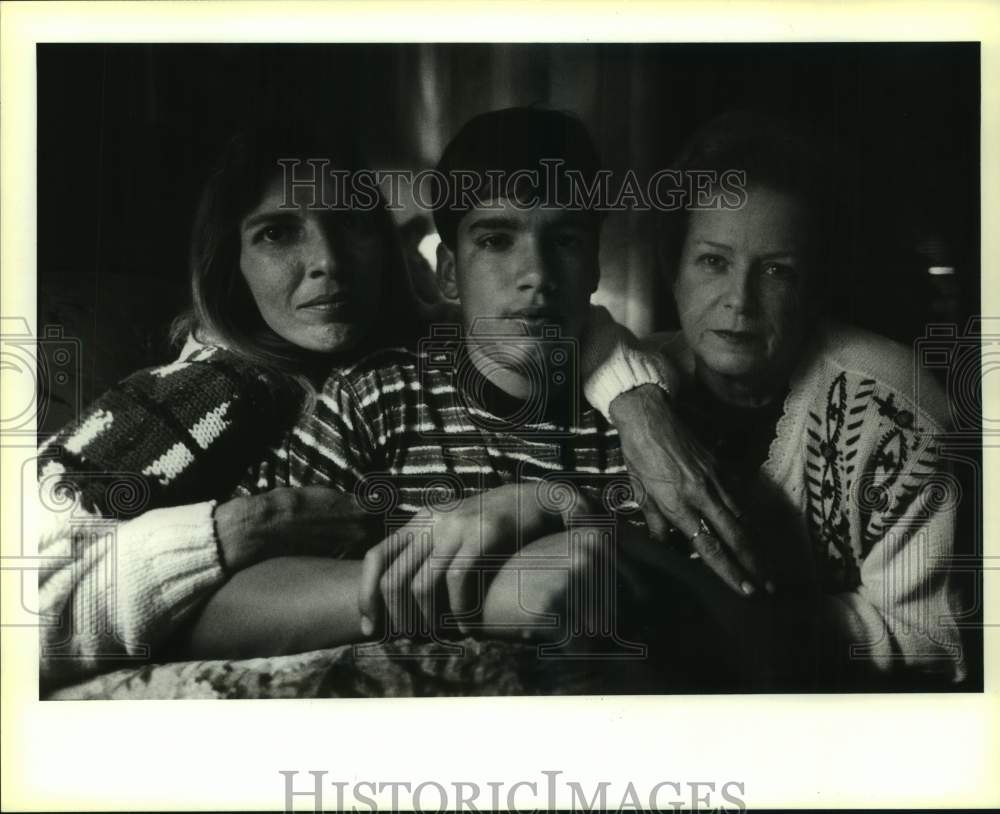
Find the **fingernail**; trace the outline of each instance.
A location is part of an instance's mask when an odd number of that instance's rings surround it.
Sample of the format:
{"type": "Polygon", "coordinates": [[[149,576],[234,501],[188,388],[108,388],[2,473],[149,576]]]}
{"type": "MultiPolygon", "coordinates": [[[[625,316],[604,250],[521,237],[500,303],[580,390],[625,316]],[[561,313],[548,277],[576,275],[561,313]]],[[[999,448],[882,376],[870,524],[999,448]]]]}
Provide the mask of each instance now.
{"type": "Polygon", "coordinates": [[[755,590],[754,586],[748,581],[743,581],[740,586],[742,591],[749,596],[754,594],[755,590]]]}
{"type": "Polygon", "coordinates": [[[374,626],[372,621],[366,616],[362,614],[361,621],[361,631],[364,636],[371,636],[374,631],[374,626]]]}
{"type": "Polygon", "coordinates": [[[776,587],[770,579],[765,582],[765,589],[770,595],[774,595],[776,592],[776,587]]]}

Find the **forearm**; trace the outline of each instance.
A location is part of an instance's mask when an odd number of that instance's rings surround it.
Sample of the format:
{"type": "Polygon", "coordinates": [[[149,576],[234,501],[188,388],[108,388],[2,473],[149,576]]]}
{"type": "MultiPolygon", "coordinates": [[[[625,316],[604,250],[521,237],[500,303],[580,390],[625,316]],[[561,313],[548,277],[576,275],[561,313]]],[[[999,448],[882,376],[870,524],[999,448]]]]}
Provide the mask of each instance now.
{"type": "Polygon", "coordinates": [[[50,618],[42,631],[41,675],[43,683],[67,681],[113,667],[122,658],[149,660],[159,657],[159,645],[224,578],[211,525],[212,502],[154,510],[126,523],[97,518],[60,519],[41,537],[39,553],[53,560],[53,566],[41,574],[39,585],[40,608],[50,618]]]}
{"type": "Polygon", "coordinates": [[[490,584],[483,603],[483,634],[489,637],[541,641],[561,641],[573,630],[588,629],[588,624],[609,608],[612,600],[612,572],[608,558],[615,556],[615,551],[606,541],[598,542],[604,529],[575,528],[542,536],[525,546],[502,566],[490,584]]]}
{"type": "Polygon", "coordinates": [[[932,597],[919,597],[913,604],[927,606],[905,608],[881,606],[867,597],[864,590],[825,596],[821,614],[823,633],[823,661],[827,671],[851,679],[874,679],[906,676],[914,680],[926,679],[936,682],[958,682],[964,678],[966,671],[957,629],[947,604],[941,604],[932,597]]]}
{"type": "Polygon", "coordinates": [[[956,682],[964,678],[966,670],[956,618],[963,603],[956,590],[950,570],[954,555],[955,508],[934,503],[933,491],[920,482],[933,483],[934,474],[912,479],[921,488],[904,513],[888,525],[861,564],[859,585],[853,590],[832,596],[827,610],[828,623],[850,649],[852,663],[862,661],[869,671],[884,675],[902,675],[956,682]]]}
{"type": "Polygon", "coordinates": [[[312,557],[278,557],[255,564],[234,575],[209,599],[177,645],[178,656],[193,659],[236,659],[304,652],[363,640],[357,600],[361,561],[312,557]]]}

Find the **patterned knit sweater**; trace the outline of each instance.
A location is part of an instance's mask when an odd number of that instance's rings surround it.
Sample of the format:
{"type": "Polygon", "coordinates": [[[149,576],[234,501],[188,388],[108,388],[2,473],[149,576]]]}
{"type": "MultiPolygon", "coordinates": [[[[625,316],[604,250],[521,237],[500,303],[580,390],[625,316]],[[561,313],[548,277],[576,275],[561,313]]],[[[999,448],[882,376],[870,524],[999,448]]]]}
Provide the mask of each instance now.
{"type": "MultiPolygon", "coordinates": [[[[750,511],[764,517],[784,545],[780,555],[786,574],[800,582],[817,584],[825,592],[829,619],[855,659],[886,673],[899,668],[961,680],[966,673],[955,617],[960,605],[948,571],[953,550],[957,498],[938,451],[938,441],[948,426],[948,406],[944,394],[929,375],[917,378],[913,354],[907,348],[856,328],[830,324],[818,330],[795,371],[770,450],[756,480],[750,511]]],[[[693,376],[694,358],[682,334],[661,334],[647,339],[643,346],[663,352],[682,370],[693,376]]]]}
{"type": "Polygon", "coordinates": [[[39,475],[44,491],[60,495],[84,514],[118,520],[129,519],[151,509],[229,495],[250,464],[257,462],[268,443],[278,442],[300,409],[301,393],[240,356],[218,346],[196,346],[174,364],[138,371],[116,385],[90,406],[83,416],[46,440],[39,448],[39,475]]]}
{"type": "MultiPolygon", "coordinates": [[[[224,579],[212,518],[216,500],[292,483],[287,467],[289,403],[268,379],[230,352],[190,341],[177,363],[135,374],[95,403],[78,423],[60,432],[41,446],[39,553],[52,564],[39,577],[40,607],[48,622],[41,630],[43,685],[69,681],[131,662],[156,659],[159,646],[224,579]]],[[[606,416],[614,397],[644,383],[668,387],[674,374],[657,356],[635,350],[635,339],[601,308],[591,308],[591,330],[581,349],[585,398],[606,416]]]]}

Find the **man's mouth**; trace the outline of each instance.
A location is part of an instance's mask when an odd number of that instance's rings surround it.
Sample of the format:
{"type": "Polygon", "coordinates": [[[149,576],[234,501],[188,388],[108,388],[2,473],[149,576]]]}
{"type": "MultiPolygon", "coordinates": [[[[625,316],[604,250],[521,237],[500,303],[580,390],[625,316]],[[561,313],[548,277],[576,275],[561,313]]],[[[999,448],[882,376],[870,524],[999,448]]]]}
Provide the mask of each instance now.
{"type": "Polygon", "coordinates": [[[563,320],[563,314],[554,309],[546,307],[539,307],[537,308],[524,308],[515,310],[507,313],[508,318],[521,320],[526,322],[549,323],[561,323],[563,320]]]}

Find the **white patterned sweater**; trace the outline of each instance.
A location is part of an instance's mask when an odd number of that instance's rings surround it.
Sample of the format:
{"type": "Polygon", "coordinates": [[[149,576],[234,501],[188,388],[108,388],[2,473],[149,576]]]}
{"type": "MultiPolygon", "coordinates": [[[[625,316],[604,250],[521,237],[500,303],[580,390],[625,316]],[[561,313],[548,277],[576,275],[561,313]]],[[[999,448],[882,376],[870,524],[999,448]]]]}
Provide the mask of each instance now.
{"type": "MultiPolygon", "coordinates": [[[[902,669],[912,674],[931,674],[958,682],[965,678],[966,668],[956,621],[961,605],[949,568],[952,564],[959,492],[940,458],[937,444],[949,425],[949,408],[944,393],[927,371],[918,376],[913,353],[903,346],[861,329],[830,323],[819,328],[795,370],[775,435],[754,486],[772,514],[785,514],[774,524],[788,529],[788,567],[824,589],[827,620],[851,651],[851,657],[885,674],[902,669]]],[[[647,337],[642,346],[663,353],[681,371],[693,376],[694,357],[680,332],[647,337]]]]}
{"type": "MultiPolygon", "coordinates": [[[[40,677],[43,687],[66,683],[123,666],[162,660],[164,642],[225,579],[212,520],[216,500],[245,491],[231,473],[234,451],[251,462],[240,471],[255,471],[261,462],[286,455],[287,431],[272,444],[253,422],[253,404],[245,405],[239,418],[221,405],[206,408],[204,398],[156,403],[157,391],[143,401],[143,409],[115,411],[107,398],[41,447],[42,459],[56,441],[63,446],[55,460],[39,464],[41,527],[39,554],[54,563],[39,578],[40,608],[50,623],[41,629],[40,677]],[[64,475],[70,459],[85,472],[76,495],[66,493],[64,475]],[[149,440],[166,436],[173,442],[156,446],[149,440]],[[104,481],[103,470],[111,470],[114,477],[104,481]],[[127,451],[129,466],[118,459],[127,451]]],[[[669,390],[673,373],[657,354],[636,351],[634,337],[611,319],[603,308],[591,308],[591,329],[580,350],[585,398],[606,417],[614,397],[642,384],[656,384],[669,390]]],[[[146,380],[169,386],[172,378],[192,373],[191,367],[213,357],[212,349],[190,340],[177,362],[147,372],[146,380]]],[[[231,370],[219,370],[231,385],[231,370]]]]}

